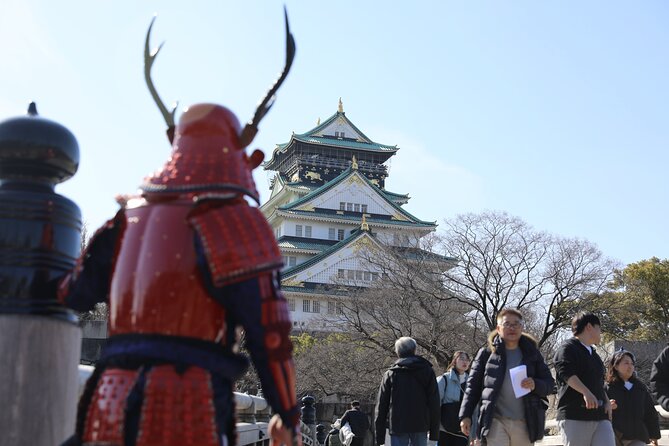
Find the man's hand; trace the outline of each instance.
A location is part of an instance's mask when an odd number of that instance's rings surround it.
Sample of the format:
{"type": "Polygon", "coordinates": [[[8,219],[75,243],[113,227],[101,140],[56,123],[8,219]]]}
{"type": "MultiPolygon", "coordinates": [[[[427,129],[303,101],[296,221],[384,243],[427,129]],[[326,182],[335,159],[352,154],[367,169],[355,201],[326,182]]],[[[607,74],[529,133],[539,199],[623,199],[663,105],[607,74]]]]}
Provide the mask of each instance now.
{"type": "Polygon", "coordinates": [[[658,439],[651,439],[651,445],[654,446],[658,446],[658,439]]]}
{"type": "Polygon", "coordinates": [[[610,399],[609,401],[611,405],[611,409],[614,410],[616,410],[618,406],[617,407],[617,403],[615,399],[610,399]]]}
{"type": "Polygon", "coordinates": [[[521,382],[521,387],[529,390],[532,391],[535,389],[535,383],[533,379],[534,378],[529,377],[524,379],[521,382]]]}
{"type": "Polygon", "coordinates": [[[469,436],[470,434],[471,422],[471,418],[463,418],[460,423],[461,430],[462,432],[465,436],[469,436]]]}
{"type": "Polygon", "coordinates": [[[586,409],[596,409],[600,406],[597,399],[592,392],[586,389],[586,393],[583,393],[583,397],[585,404],[586,409]]]}
{"type": "Polygon", "coordinates": [[[271,419],[268,425],[268,433],[271,442],[271,446],[302,446],[302,435],[298,432],[294,432],[284,425],[282,420],[277,413],[271,419]]]}
{"type": "Polygon", "coordinates": [[[605,412],[607,415],[609,420],[612,420],[612,414],[613,410],[612,405],[609,400],[608,402],[605,402],[603,407],[604,407],[605,412]]]}

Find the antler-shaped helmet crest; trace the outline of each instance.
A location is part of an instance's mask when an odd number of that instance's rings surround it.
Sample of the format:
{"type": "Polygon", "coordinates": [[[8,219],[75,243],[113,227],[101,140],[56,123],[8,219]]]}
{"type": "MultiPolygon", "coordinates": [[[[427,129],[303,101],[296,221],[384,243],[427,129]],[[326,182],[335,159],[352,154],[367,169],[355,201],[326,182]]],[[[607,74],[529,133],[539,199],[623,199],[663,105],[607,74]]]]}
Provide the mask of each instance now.
{"type": "Polygon", "coordinates": [[[252,175],[252,170],[260,164],[265,156],[257,149],[249,158],[243,149],[253,141],[257,132],[259,123],[269,110],[274,102],[276,92],[284,81],[291,67],[295,53],[295,42],[289,28],[287,14],[284,9],[286,32],[286,62],[283,70],[258,106],[252,120],[240,132],[240,124],[235,115],[225,107],[214,104],[197,104],[186,109],[175,128],[174,116],[176,106],[171,111],[166,108],[156,90],[151,79],[150,72],[154,61],[162,46],[151,52],[149,48],[150,34],[155,18],[149,27],[146,38],[144,51],[145,63],[145,78],[150,92],[162,114],[168,127],[168,137],[173,146],[173,152],[162,169],[146,179],[141,188],[146,193],[188,194],[205,192],[209,194],[215,191],[218,197],[236,196],[240,194],[248,195],[259,202],[259,198],[252,175]]]}
{"type": "MultiPolygon", "coordinates": [[[[239,143],[242,148],[247,147],[253,140],[258,130],[258,124],[271,108],[276,98],[276,93],[286,78],[289,72],[293,62],[296,50],[294,38],[290,30],[287,12],[284,6],[284,13],[286,33],[286,60],[284,68],[277,79],[258,106],[252,120],[245,126],[239,138],[239,143]]],[[[163,103],[155,87],[151,78],[151,69],[156,58],[164,43],[162,43],[154,50],[150,52],[150,35],[156,17],[154,16],[148,29],[145,41],[144,56],[145,63],[144,68],[145,79],[149,90],[160,111],[163,116],[168,127],[168,135],[171,144],[174,136],[175,121],[174,118],[178,102],[170,111],[163,103]]]]}

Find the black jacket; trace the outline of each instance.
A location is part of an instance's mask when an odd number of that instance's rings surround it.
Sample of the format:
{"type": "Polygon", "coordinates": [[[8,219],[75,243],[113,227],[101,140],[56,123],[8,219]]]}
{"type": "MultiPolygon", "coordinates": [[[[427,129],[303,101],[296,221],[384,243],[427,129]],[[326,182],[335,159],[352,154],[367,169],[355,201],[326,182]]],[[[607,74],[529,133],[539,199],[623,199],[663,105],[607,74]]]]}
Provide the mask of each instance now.
{"type": "Polygon", "coordinates": [[[650,387],[657,401],[665,410],[669,411],[669,346],[664,348],[664,349],[656,359],[653,364],[650,376],[650,387]]]}
{"type": "Polygon", "coordinates": [[[563,343],[555,354],[554,361],[558,386],[558,402],[556,420],[570,419],[568,420],[596,421],[609,419],[602,405],[597,409],[586,409],[582,394],[569,386],[566,381],[572,376],[577,376],[581,381],[594,395],[598,400],[605,401],[606,395],[604,388],[604,364],[594,349],[590,355],[587,348],[574,336],[563,343]]]}
{"type": "MultiPolygon", "coordinates": [[[[490,428],[495,411],[495,404],[505,378],[506,364],[506,355],[504,342],[493,332],[489,338],[489,345],[478,352],[471,369],[459,416],[460,420],[471,417],[477,404],[481,403],[479,418],[479,438],[485,438],[490,428]]],[[[537,347],[536,341],[528,335],[524,334],[520,337],[519,346],[522,352],[522,362],[527,368],[527,376],[533,378],[535,382],[535,389],[523,397],[525,415],[530,441],[535,442],[543,437],[545,418],[545,405],[542,398],[553,392],[554,382],[549,369],[537,347]]]]}
{"type": "Polygon", "coordinates": [[[367,415],[358,409],[350,409],[345,412],[341,419],[341,426],[348,422],[352,432],[356,437],[360,437],[364,438],[370,426],[369,421],[367,415]]]}
{"type": "Polygon", "coordinates": [[[658,415],[649,392],[645,385],[634,377],[629,380],[634,385],[630,391],[626,389],[623,382],[618,380],[608,384],[606,388],[609,398],[616,400],[617,408],[613,412],[612,424],[614,429],[622,434],[622,440],[639,440],[647,444],[651,439],[660,439],[660,432],[658,415]]]}
{"type": "Polygon", "coordinates": [[[376,441],[379,445],[385,443],[385,431],[387,427],[391,434],[397,434],[423,432],[429,432],[429,440],[438,441],[440,420],[440,406],[435,374],[429,361],[419,356],[412,356],[405,358],[401,358],[385,372],[379,389],[377,401],[377,411],[375,420],[376,436],[376,441]]]}

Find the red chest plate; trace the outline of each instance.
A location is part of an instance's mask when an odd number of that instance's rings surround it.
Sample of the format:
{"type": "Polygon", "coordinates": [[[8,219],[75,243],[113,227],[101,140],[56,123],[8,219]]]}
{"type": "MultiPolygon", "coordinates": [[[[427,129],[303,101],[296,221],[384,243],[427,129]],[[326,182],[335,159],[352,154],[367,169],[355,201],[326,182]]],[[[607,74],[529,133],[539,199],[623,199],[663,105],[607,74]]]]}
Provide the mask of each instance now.
{"type": "Polygon", "coordinates": [[[110,288],[110,335],[129,333],[147,333],[191,337],[212,341],[220,340],[225,330],[225,310],[209,296],[203,285],[201,275],[196,264],[196,254],[194,248],[194,234],[185,217],[191,209],[190,202],[173,202],[165,204],[149,204],[125,210],[126,226],[120,245],[110,288]]]}

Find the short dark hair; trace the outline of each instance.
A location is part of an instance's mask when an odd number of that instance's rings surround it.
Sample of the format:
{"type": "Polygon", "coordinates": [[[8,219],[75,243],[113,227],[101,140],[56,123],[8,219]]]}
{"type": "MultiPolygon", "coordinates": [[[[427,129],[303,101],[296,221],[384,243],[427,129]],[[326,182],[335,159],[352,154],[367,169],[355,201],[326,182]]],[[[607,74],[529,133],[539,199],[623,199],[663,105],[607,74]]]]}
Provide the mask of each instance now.
{"type": "Polygon", "coordinates": [[[523,320],[523,316],[521,312],[519,310],[512,308],[503,308],[497,315],[496,320],[498,324],[500,323],[504,316],[511,315],[518,317],[521,320],[523,320]]]}
{"type": "Polygon", "coordinates": [[[360,405],[360,402],[356,400],[352,401],[351,401],[350,405],[352,408],[357,407],[361,406],[360,405]]]}
{"type": "Polygon", "coordinates": [[[579,312],[572,318],[571,325],[573,335],[578,335],[582,333],[588,324],[601,326],[601,322],[598,316],[591,312],[579,312]]]}

